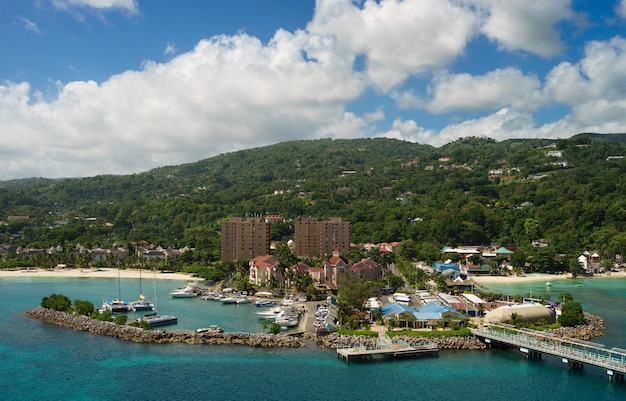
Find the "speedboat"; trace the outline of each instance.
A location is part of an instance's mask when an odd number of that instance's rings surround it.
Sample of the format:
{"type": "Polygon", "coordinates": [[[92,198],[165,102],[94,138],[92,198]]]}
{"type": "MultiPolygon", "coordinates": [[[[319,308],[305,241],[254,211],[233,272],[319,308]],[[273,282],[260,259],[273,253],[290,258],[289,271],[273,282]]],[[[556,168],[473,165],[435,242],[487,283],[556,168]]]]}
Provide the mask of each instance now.
{"type": "Polygon", "coordinates": [[[188,298],[197,297],[199,294],[198,282],[189,282],[185,287],[177,289],[169,293],[172,297],[177,298],[188,298]]]}
{"type": "Polygon", "coordinates": [[[259,319],[275,319],[277,316],[284,315],[285,311],[281,307],[277,306],[261,312],[256,312],[255,314],[259,316],[259,319]]]}
{"type": "Polygon", "coordinates": [[[223,304],[233,304],[237,303],[237,299],[234,297],[225,297],[220,299],[223,304]]]}
{"type": "Polygon", "coordinates": [[[258,300],[254,302],[255,306],[260,307],[267,307],[276,306],[276,302],[272,301],[266,301],[258,300]]]}
{"type": "Polygon", "coordinates": [[[148,323],[152,327],[156,326],[160,326],[173,324],[177,324],[177,317],[169,315],[158,315],[155,311],[155,313],[143,315],[145,316],[137,320],[139,321],[144,321],[148,323]]]}
{"type": "Polygon", "coordinates": [[[212,325],[208,327],[199,328],[195,330],[197,334],[198,333],[222,333],[224,332],[223,328],[220,327],[216,325],[212,325]]]}
{"type": "Polygon", "coordinates": [[[239,304],[243,304],[250,303],[251,301],[249,298],[245,296],[241,296],[236,298],[236,303],[239,304]]]}

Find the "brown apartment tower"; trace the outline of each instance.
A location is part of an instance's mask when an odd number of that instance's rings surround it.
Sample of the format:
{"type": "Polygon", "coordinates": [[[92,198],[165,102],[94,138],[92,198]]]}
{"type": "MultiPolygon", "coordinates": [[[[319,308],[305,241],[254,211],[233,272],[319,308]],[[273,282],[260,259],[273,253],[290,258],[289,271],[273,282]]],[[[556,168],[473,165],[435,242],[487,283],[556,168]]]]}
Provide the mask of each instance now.
{"type": "Polygon", "coordinates": [[[222,222],[222,261],[231,261],[249,259],[262,255],[266,255],[270,253],[270,223],[263,221],[259,218],[253,217],[248,218],[234,217],[231,220],[222,222]]]}
{"type": "Polygon", "coordinates": [[[349,232],[349,222],[345,222],[339,217],[331,218],[325,221],[316,221],[311,217],[307,217],[295,222],[294,232],[295,252],[298,257],[324,257],[332,253],[336,249],[343,253],[347,253],[350,249],[349,232]]]}

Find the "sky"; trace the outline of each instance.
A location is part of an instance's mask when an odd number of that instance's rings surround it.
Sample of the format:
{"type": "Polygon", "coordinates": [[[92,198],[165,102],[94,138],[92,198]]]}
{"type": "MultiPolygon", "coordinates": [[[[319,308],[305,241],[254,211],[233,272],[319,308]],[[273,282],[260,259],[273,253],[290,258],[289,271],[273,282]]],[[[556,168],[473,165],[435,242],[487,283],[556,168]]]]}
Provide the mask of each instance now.
{"type": "Polygon", "coordinates": [[[56,178],[139,173],[158,167],[189,163],[229,152],[292,140],[389,137],[438,147],[464,137],[486,137],[501,141],[512,138],[567,138],[582,132],[609,133],[626,132],[626,0],[221,0],[0,0],[0,180],[34,177],[56,178]]]}

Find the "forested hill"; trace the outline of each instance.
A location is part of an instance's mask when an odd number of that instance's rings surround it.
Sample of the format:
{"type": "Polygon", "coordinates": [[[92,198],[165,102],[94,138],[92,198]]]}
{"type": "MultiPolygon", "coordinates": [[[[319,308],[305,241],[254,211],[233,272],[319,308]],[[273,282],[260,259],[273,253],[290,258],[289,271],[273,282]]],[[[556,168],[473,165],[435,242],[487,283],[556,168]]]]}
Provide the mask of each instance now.
{"type": "MultiPolygon", "coordinates": [[[[581,134],[565,140],[510,140],[502,142],[481,138],[465,138],[439,148],[389,139],[375,139],[291,141],[265,147],[229,153],[194,163],[155,169],[141,174],[52,180],[42,179],[17,180],[0,183],[0,219],[9,223],[0,225],[0,243],[44,248],[59,245],[67,248],[79,243],[88,246],[107,246],[142,240],[162,246],[189,246],[219,255],[219,232],[221,220],[234,216],[278,214],[289,220],[308,215],[320,218],[339,216],[350,222],[352,242],[381,242],[404,241],[414,247],[417,255],[425,249],[438,249],[443,245],[496,243],[522,247],[537,239],[548,239],[554,252],[563,253],[592,249],[610,257],[626,253],[626,236],[623,232],[626,214],[626,146],[623,134],[607,135],[581,134]],[[29,216],[28,220],[8,221],[8,216],[29,216]]],[[[290,224],[277,224],[271,233],[277,239],[289,239],[292,233],[290,224]]]]}

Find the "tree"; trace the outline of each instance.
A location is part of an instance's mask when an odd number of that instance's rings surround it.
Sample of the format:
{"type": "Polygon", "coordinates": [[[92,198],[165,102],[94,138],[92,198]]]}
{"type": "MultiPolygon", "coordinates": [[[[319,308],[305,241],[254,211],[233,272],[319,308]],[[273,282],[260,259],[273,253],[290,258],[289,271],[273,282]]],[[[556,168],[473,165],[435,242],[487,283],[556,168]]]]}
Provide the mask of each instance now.
{"type": "Polygon", "coordinates": [[[80,300],[76,299],[74,302],[73,308],[75,312],[81,315],[88,316],[89,316],[94,312],[95,308],[93,303],[89,301],[80,300]]]}
{"type": "Polygon", "coordinates": [[[51,295],[42,299],[41,303],[41,307],[51,309],[53,310],[66,312],[70,310],[71,306],[71,301],[67,296],[60,294],[51,294],[51,295]]]}
{"type": "Polygon", "coordinates": [[[525,252],[521,250],[517,250],[517,251],[512,254],[511,253],[511,257],[510,261],[513,268],[523,269],[524,269],[527,260],[527,256],[525,252]]]}
{"type": "Polygon", "coordinates": [[[570,327],[586,324],[586,319],[585,319],[582,307],[580,303],[576,301],[566,301],[561,308],[561,315],[558,320],[558,322],[561,326],[570,327]]]}
{"type": "Polygon", "coordinates": [[[279,334],[281,330],[281,328],[279,324],[275,323],[271,323],[269,327],[269,334],[279,334]]]}

